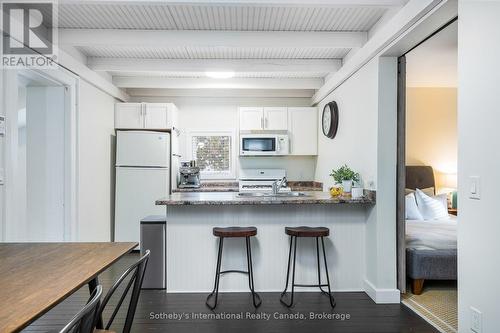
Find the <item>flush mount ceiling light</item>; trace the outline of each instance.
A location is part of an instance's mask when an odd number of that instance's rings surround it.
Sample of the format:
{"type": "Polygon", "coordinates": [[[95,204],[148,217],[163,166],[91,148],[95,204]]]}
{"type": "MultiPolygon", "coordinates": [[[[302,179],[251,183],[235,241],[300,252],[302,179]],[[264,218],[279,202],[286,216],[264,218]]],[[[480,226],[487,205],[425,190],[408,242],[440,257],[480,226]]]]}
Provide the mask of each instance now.
{"type": "Polygon", "coordinates": [[[208,77],[216,79],[226,79],[234,77],[235,73],[231,71],[222,71],[220,72],[205,72],[205,75],[208,77]]]}

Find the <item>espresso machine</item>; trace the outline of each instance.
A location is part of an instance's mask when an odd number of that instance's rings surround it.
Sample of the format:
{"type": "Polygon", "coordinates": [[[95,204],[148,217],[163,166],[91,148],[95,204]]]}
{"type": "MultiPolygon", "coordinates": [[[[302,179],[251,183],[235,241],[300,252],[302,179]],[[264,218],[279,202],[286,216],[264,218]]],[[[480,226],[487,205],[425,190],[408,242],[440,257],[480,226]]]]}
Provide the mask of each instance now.
{"type": "Polygon", "coordinates": [[[196,165],[196,161],[193,160],[188,162],[182,162],[179,170],[180,174],[180,181],[179,188],[200,188],[200,168],[196,165]]]}

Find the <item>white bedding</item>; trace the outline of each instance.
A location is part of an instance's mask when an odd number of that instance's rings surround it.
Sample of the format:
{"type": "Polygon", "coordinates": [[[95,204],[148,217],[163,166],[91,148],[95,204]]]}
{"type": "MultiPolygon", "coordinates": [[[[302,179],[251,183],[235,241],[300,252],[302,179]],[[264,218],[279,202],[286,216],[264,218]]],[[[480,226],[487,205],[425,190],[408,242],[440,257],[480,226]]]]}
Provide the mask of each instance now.
{"type": "Polygon", "coordinates": [[[457,249],[457,223],[456,216],[450,215],[450,219],[440,220],[406,220],[406,248],[423,249],[429,249],[433,250],[440,249],[457,249]]]}

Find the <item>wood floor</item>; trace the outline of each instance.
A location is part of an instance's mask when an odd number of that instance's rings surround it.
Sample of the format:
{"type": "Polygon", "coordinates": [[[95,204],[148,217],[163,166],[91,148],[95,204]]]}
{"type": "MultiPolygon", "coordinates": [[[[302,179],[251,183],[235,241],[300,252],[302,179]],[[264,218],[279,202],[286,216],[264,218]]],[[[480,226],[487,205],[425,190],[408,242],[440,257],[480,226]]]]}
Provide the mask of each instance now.
{"type": "MultiPolygon", "coordinates": [[[[412,332],[424,333],[437,331],[414,313],[403,305],[377,305],[364,293],[335,293],[337,305],[334,311],[330,309],[327,297],[317,293],[296,293],[296,306],[290,310],[280,305],[278,293],[260,293],[264,303],[256,311],[251,305],[250,294],[242,293],[220,294],[219,305],[215,312],[211,312],[204,304],[206,294],[167,294],[163,291],[142,290],[132,330],[134,332],[166,332],[187,333],[236,332],[240,333],[251,332],[288,332],[292,333],[307,332],[367,332],[371,333],[412,332]],[[344,315],[344,320],[335,318],[309,319],[310,313],[320,316],[335,314],[344,315]],[[200,316],[215,315],[232,317],[223,319],[201,318],[193,318],[193,315],[200,316]],[[183,314],[182,320],[164,318],[166,315],[183,314]],[[263,317],[264,313],[271,318],[251,319],[245,317],[252,315],[263,317]],[[286,319],[300,314],[308,319],[286,319]],[[164,319],[151,319],[152,314],[164,319]],[[238,320],[235,316],[242,315],[244,319],[238,320]]],[[[46,332],[60,329],[84,304],[88,297],[88,288],[82,288],[24,330],[28,332],[46,332]]],[[[100,281],[106,290],[125,268],[139,257],[135,254],[131,254],[119,261],[102,274],[100,281]]],[[[112,327],[119,333],[125,317],[124,311],[120,311],[112,327]]],[[[117,301],[112,299],[112,304],[117,301]]]]}

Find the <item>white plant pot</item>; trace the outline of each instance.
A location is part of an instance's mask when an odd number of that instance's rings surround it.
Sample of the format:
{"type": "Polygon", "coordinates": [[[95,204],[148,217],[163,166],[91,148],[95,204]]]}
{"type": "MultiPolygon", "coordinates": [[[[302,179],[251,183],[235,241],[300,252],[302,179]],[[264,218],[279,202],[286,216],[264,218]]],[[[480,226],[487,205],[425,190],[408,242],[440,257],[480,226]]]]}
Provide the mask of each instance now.
{"type": "Polygon", "coordinates": [[[345,180],[347,181],[342,181],[343,192],[344,191],[346,193],[350,193],[351,191],[353,181],[351,180],[345,180]]]}

